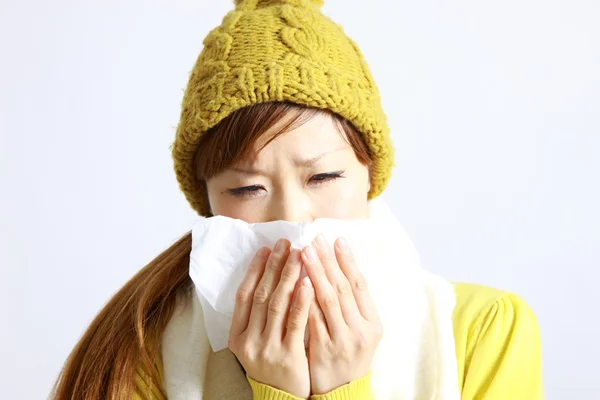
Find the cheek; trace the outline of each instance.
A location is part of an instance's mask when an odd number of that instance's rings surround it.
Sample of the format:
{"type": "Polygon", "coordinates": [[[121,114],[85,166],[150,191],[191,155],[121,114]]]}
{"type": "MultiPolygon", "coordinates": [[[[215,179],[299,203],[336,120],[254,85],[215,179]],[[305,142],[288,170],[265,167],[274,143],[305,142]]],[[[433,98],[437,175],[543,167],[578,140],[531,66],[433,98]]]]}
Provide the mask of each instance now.
{"type": "Polygon", "coordinates": [[[222,193],[218,188],[218,186],[209,182],[207,186],[208,197],[211,210],[213,215],[219,215],[237,219],[246,220],[244,217],[249,213],[243,207],[239,207],[239,202],[233,197],[226,193],[222,193]]]}
{"type": "Polygon", "coordinates": [[[358,196],[343,196],[340,192],[338,195],[329,197],[326,202],[321,203],[317,213],[319,217],[343,219],[353,219],[366,218],[368,210],[366,195],[358,196]]]}
{"type": "Polygon", "coordinates": [[[233,197],[225,193],[217,193],[209,196],[213,215],[219,215],[242,220],[248,223],[262,222],[262,218],[263,218],[261,210],[257,208],[256,203],[252,202],[246,202],[240,201],[233,197]]]}
{"type": "Polygon", "coordinates": [[[367,199],[368,189],[368,184],[361,181],[355,181],[353,182],[344,182],[343,184],[332,186],[332,190],[327,190],[326,196],[322,196],[316,204],[316,212],[318,217],[345,219],[356,219],[368,217],[368,203],[367,199]]]}

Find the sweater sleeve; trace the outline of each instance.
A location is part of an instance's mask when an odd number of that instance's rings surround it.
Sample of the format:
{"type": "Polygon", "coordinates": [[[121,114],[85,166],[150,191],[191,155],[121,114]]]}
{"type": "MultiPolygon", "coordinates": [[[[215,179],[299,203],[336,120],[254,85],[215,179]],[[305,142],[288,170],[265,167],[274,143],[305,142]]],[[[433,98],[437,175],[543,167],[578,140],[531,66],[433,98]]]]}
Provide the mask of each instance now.
{"type": "Polygon", "coordinates": [[[253,395],[253,400],[303,400],[302,398],[296,397],[286,392],[266,384],[261,383],[246,375],[248,381],[252,389],[253,395]]]}
{"type": "Polygon", "coordinates": [[[326,394],[310,396],[312,400],[373,400],[373,397],[371,389],[371,372],[370,372],[362,378],[357,379],[326,394]]]}
{"type": "MultiPolygon", "coordinates": [[[[371,386],[370,382],[371,372],[364,377],[351,382],[322,395],[312,395],[310,400],[372,400],[371,386]]],[[[254,400],[303,400],[299,398],[265,384],[256,381],[249,377],[247,377],[253,390],[254,400]]]]}
{"type": "Polygon", "coordinates": [[[518,399],[537,400],[543,398],[541,351],[539,328],[534,314],[525,302],[515,294],[505,293],[475,317],[467,335],[464,357],[459,363],[464,360],[462,390],[462,400],[483,399],[489,400],[500,399],[520,400],[518,399]]]}

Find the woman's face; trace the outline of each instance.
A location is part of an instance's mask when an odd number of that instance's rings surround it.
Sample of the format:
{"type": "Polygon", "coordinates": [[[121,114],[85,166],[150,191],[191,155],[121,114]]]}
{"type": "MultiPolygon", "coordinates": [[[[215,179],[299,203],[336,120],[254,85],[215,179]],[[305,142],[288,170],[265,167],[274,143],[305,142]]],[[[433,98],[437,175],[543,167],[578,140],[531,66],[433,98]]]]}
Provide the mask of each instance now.
{"type": "MultiPolygon", "coordinates": [[[[221,215],[242,220],[251,223],[279,220],[302,222],[322,218],[355,219],[368,217],[367,195],[370,189],[369,174],[367,167],[361,164],[356,157],[353,149],[342,136],[331,116],[318,112],[314,117],[294,129],[282,134],[270,143],[251,160],[244,160],[207,181],[208,196],[213,215],[221,215]]],[[[256,145],[258,149],[285,123],[285,118],[263,135],[256,145]]]]}

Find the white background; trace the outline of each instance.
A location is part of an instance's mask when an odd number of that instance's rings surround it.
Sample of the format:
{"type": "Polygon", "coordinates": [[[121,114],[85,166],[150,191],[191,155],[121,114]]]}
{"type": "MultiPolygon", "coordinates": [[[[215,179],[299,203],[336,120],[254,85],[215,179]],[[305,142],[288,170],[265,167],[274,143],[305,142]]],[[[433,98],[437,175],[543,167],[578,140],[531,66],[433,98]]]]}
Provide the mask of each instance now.
{"type": "MultiPolygon", "coordinates": [[[[597,0],[411,1],[328,1],[324,8],[360,45],[379,85],[398,151],[397,166],[386,196],[416,244],[426,267],[450,279],[481,283],[519,293],[537,313],[543,340],[545,386],[548,399],[589,399],[600,393],[600,325],[598,321],[600,262],[600,160],[600,4],[597,0]]],[[[206,33],[232,8],[232,1],[178,0],[160,1],[2,0],[0,11],[0,305],[0,372],[2,399],[44,399],[65,358],[93,316],[124,282],[192,226],[196,217],[177,187],[168,146],[173,141],[183,90],[206,33]]]]}

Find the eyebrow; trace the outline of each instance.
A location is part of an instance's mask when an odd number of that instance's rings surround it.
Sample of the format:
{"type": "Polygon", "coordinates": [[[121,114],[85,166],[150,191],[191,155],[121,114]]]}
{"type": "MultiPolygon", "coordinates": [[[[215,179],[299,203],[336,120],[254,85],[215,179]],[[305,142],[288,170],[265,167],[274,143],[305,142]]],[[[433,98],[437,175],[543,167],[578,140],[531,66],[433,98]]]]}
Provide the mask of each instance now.
{"type": "MultiPolygon", "coordinates": [[[[347,147],[337,147],[326,151],[314,157],[306,159],[300,159],[294,160],[294,164],[300,167],[309,168],[311,167],[324,157],[330,153],[342,150],[347,150],[347,147]]],[[[248,169],[234,166],[229,169],[232,171],[242,173],[248,175],[268,175],[264,172],[256,169],[250,168],[248,169]]]]}
{"type": "Polygon", "coordinates": [[[331,153],[337,151],[344,150],[347,148],[345,147],[337,147],[332,149],[331,149],[324,152],[319,155],[316,156],[309,159],[301,160],[295,160],[294,162],[297,166],[301,166],[307,168],[311,167],[315,164],[321,159],[325,156],[331,153]]]}

